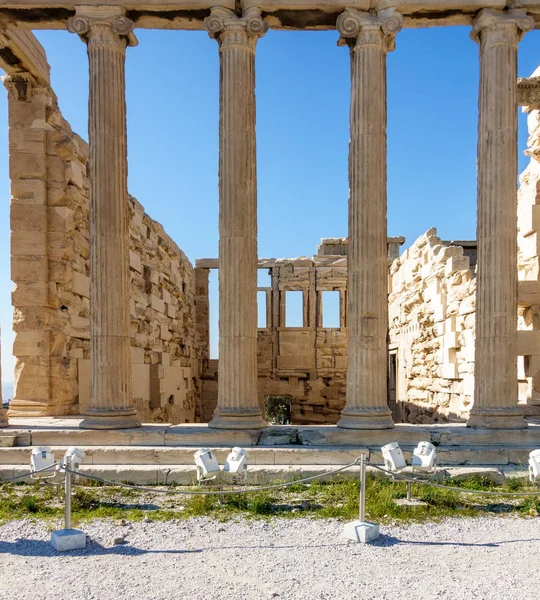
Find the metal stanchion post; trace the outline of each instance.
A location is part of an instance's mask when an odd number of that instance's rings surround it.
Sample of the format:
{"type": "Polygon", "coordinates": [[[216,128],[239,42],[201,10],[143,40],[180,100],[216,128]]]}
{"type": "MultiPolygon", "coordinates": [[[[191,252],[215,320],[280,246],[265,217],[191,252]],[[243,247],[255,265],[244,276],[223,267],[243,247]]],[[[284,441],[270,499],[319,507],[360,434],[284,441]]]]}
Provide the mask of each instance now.
{"type": "Polygon", "coordinates": [[[71,456],[66,456],[64,462],[65,484],[65,502],[64,521],[65,519],[64,529],[53,531],[51,535],[51,545],[58,551],[63,551],[86,548],[86,537],[85,533],[76,529],[72,529],[72,478],[71,467],[72,463],[71,456]]]}
{"type": "Polygon", "coordinates": [[[71,457],[67,457],[65,464],[65,525],[64,530],[71,530],[71,485],[72,481],[71,466],[71,457]]]}
{"type": "Polygon", "coordinates": [[[362,453],[360,463],[360,498],[359,517],[361,522],[365,522],[365,495],[366,473],[366,465],[365,454],[362,453]]]}
{"type": "Polygon", "coordinates": [[[343,535],[347,539],[358,542],[365,543],[372,541],[379,537],[379,528],[378,524],[365,521],[366,487],[366,455],[362,454],[360,458],[360,486],[359,509],[359,520],[348,523],[344,526],[343,535]]]}

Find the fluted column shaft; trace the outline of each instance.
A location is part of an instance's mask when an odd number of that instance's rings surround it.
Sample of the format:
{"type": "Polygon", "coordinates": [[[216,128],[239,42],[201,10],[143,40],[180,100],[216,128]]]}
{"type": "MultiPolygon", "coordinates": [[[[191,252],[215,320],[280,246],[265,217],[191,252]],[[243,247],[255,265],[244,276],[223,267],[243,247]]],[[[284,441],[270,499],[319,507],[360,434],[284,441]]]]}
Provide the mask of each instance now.
{"type": "Polygon", "coordinates": [[[387,400],[388,265],[387,261],[386,134],[387,117],[386,78],[386,52],[393,48],[393,37],[402,26],[402,17],[393,11],[377,17],[348,8],[338,19],[337,26],[340,33],[349,42],[351,66],[351,88],[349,174],[348,303],[348,361],[346,403],[338,427],[359,429],[392,428],[393,423],[387,400]]]}
{"type": "Polygon", "coordinates": [[[87,7],[84,14],[78,14],[67,24],[70,30],[84,36],[88,49],[90,80],[89,115],[89,165],[90,301],[91,383],[89,407],[81,427],[96,429],[126,428],[140,426],[136,411],[133,407],[130,344],[129,273],[128,251],[129,247],[127,175],[127,144],[125,88],[125,62],[126,46],[132,39],[133,23],[123,16],[123,9],[103,8],[91,9],[87,7]]]}
{"type": "Polygon", "coordinates": [[[481,11],[475,21],[471,35],[480,45],[480,73],[477,175],[478,179],[477,234],[478,247],[476,309],[475,391],[474,403],[467,425],[477,427],[502,428],[526,427],[526,423],[518,406],[517,355],[517,75],[517,47],[522,32],[531,29],[534,23],[522,10],[504,12],[486,9],[481,11]]]}
{"type": "Polygon", "coordinates": [[[209,427],[229,429],[263,428],[266,424],[261,415],[257,391],[257,202],[255,113],[255,48],[257,40],[268,29],[257,8],[249,8],[240,19],[227,9],[215,8],[205,22],[208,32],[218,40],[220,59],[220,146],[219,171],[219,338],[218,403],[209,427]]]}

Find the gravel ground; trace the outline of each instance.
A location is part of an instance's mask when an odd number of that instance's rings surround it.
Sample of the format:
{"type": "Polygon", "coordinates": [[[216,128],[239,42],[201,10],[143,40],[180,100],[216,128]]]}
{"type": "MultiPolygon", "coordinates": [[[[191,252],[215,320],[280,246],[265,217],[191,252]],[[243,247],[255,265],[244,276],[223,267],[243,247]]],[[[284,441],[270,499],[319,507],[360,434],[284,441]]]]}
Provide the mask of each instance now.
{"type": "Polygon", "coordinates": [[[207,518],[194,518],[187,521],[136,523],[123,526],[109,522],[96,522],[83,527],[90,539],[86,549],[59,555],[48,544],[49,534],[43,524],[29,521],[11,522],[0,527],[0,600],[183,600],[258,600],[423,599],[446,598],[456,600],[475,598],[491,600],[538,600],[540,593],[538,580],[540,567],[540,519],[492,518],[450,520],[439,524],[383,527],[383,536],[373,545],[367,546],[345,541],[341,538],[342,522],[303,519],[266,521],[248,520],[220,523],[207,518]],[[126,545],[113,545],[114,537],[126,536],[126,545]]]}

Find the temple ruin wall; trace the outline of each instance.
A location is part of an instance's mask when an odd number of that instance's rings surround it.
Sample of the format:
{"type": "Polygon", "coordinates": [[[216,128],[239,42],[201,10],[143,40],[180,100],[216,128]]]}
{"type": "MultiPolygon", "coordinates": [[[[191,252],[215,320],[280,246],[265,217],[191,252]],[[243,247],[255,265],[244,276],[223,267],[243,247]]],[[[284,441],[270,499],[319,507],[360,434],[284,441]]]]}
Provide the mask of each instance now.
{"type": "MultiPolygon", "coordinates": [[[[87,407],[90,387],[89,278],[89,231],[87,166],[88,146],[71,128],[60,112],[54,92],[22,77],[7,83],[10,95],[10,173],[12,182],[11,241],[14,319],[15,393],[10,414],[40,414],[55,415],[80,414],[87,407]]],[[[139,201],[129,198],[130,229],[131,325],[134,404],[144,421],[192,422],[200,418],[202,351],[197,339],[195,320],[195,271],[185,255],[164,231],[163,227],[147,215],[139,201]]]]}

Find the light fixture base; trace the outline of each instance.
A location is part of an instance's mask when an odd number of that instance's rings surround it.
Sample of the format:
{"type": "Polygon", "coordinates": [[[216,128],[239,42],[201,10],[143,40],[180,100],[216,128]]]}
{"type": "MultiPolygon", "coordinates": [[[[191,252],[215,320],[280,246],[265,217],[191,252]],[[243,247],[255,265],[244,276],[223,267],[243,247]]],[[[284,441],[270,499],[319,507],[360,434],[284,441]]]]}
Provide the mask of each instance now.
{"type": "Polygon", "coordinates": [[[349,540],[361,543],[368,543],[378,538],[380,534],[379,529],[379,525],[374,523],[357,520],[349,523],[345,524],[343,531],[343,537],[349,540]]]}
{"type": "Polygon", "coordinates": [[[412,507],[419,506],[428,506],[428,503],[417,499],[413,499],[401,498],[400,499],[396,499],[395,498],[394,503],[399,506],[408,506],[412,507]]]}
{"type": "Polygon", "coordinates": [[[54,549],[60,552],[79,549],[84,549],[86,546],[86,534],[80,530],[72,529],[61,529],[52,532],[50,542],[54,549]]]}

